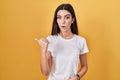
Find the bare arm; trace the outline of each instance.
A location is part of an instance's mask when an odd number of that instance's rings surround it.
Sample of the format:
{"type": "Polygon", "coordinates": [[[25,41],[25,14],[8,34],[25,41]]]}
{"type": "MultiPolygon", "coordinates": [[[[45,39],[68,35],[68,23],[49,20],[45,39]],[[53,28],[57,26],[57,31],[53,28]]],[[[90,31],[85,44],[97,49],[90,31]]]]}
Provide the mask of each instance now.
{"type": "Polygon", "coordinates": [[[87,55],[85,54],[84,54],[80,55],[81,68],[78,74],[79,74],[80,78],[83,76],[84,76],[88,69],[87,62],[87,55]]]}
{"type": "Polygon", "coordinates": [[[52,60],[51,53],[47,51],[45,53],[41,48],[41,58],[40,63],[41,73],[42,71],[43,75],[48,76],[51,70],[52,62],[52,60]]]}
{"type": "Polygon", "coordinates": [[[42,71],[43,75],[48,76],[51,70],[52,63],[52,59],[51,52],[50,52],[47,50],[49,42],[48,43],[47,39],[43,38],[44,39],[37,40],[39,44],[41,47],[41,56],[40,65],[41,73],[42,71]]]}

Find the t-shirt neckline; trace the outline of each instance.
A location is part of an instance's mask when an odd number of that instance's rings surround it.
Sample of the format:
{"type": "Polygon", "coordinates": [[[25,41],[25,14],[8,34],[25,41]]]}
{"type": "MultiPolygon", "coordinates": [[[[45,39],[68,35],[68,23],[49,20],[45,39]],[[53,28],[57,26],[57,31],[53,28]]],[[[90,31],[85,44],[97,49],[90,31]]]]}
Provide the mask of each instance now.
{"type": "Polygon", "coordinates": [[[66,41],[70,41],[74,39],[75,38],[75,34],[73,34],[73,37],[69,39],[67,39],[63,38],[60,34],[58,34],[59,38],[66,41]]]}

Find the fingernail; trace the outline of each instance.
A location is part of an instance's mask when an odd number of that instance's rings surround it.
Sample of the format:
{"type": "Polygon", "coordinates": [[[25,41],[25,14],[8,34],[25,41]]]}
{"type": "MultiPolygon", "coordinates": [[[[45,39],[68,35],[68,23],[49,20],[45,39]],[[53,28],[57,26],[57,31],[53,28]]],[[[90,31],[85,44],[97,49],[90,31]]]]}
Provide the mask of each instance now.
{"type": "Polygon", "coordinates": [[[38,40],[36,37],[34,40],[38,40]]]}

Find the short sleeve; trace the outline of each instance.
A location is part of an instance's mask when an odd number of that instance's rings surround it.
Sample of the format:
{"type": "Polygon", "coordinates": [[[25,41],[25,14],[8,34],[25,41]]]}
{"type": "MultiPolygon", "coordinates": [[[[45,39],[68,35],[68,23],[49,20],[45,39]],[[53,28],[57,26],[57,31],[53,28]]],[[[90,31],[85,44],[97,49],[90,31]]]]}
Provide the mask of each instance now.
{"type": "Polygon", "coordinates": [[[51,52],[52,52],[52,41],[50,36],[49,35],[46,39],[49,41],[48,48],[47,50],[51,52]]]}
{"type": "Polygon", "coordinates": [[[81,46],[80,51],[80,55],[83,54],[88,53],[89,52],[87,44],[86,39],[83,38],[83,39],[80,44],[81,44],[80,48],[81,46]]]}

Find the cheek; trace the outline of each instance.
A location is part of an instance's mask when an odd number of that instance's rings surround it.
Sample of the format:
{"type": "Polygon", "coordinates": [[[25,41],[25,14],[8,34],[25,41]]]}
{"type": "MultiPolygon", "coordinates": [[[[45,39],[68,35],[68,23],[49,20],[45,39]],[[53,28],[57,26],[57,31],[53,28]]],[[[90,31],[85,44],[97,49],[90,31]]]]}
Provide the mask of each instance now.
{"type": "Polygon", "coordinates": [[[70,20],[68,21],[66,21],[67,26],[68,25],[71,25],[72,23],[72,21],[70,20]]]}
{"type": "Polygon", "coordinates": [[[57,24],[60,25],[60,20],[57,20],[57,24]]]}

